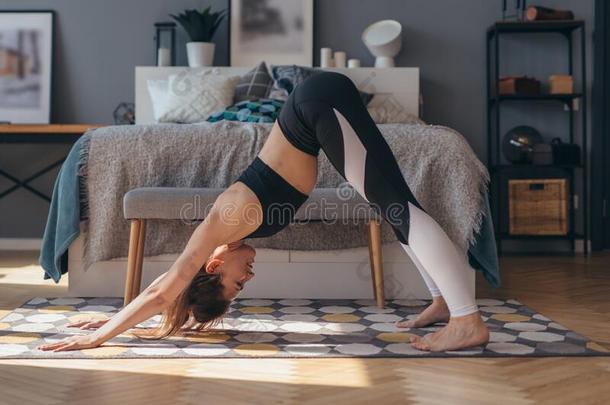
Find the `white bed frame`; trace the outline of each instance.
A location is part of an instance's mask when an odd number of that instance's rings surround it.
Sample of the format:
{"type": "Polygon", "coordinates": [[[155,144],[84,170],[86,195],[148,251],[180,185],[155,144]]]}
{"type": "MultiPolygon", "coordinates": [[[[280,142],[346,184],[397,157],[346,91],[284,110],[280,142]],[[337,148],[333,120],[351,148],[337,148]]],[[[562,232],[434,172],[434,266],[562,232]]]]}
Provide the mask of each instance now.
{"type": "MultiPolygon", "coordinates": [[[[310,251],[258,249],[255,265],[256,276],[240,296],[246,298],[373,298],[368,251],[366,247],[325,251],[310,251]]],[[[326,69],[342,72],[352,79],[360,90],[380,94],[396,108],[404,108],[408,113],[419,116],[420,104],[419,69],[403,67],[389,68],[365,68],[326,69]]],[[[82,233],[69,248],[69,291],[72,296],[122,296],[127,265],[125,257],[95,263],[85,270],[82,265],[82,233]]],[[[383,245],[383,257],[386,293],[386,298],[430,298],[429,294],[422,279],[413,263],[397,242],[383,245]]],[[[147,88],[147,79],[164,79],[187,68],[181,67],[136,67],[135,87],[136,119],[137,124],[154,124],[152,107],[147,88]]],[[[165,254],[144,258],[142,283],[143,288],[171,266],[179,254],[165,254]]],[[[219,67],[221,74],[240,75],[248,71],[251,67],[219,67]]],[[[475,280],[473,270],[471,283],[475,280]]]]}

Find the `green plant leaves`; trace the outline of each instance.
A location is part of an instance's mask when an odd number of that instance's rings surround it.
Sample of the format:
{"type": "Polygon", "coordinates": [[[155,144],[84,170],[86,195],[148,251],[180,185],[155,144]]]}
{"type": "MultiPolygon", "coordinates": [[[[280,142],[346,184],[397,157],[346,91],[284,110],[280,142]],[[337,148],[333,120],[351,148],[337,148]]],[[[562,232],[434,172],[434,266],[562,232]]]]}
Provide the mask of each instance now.
{"type": "Polygon", "coordinates": [[[210,12],[211,6],[209,6],[200,12],[194,9],[188,9],[178,15],[170,14],[170,16],[180,24],[186,32],[192,42],[211,42],[212,39],[222,21],[226,15],[226,9],[219,12],[210,12]]]}

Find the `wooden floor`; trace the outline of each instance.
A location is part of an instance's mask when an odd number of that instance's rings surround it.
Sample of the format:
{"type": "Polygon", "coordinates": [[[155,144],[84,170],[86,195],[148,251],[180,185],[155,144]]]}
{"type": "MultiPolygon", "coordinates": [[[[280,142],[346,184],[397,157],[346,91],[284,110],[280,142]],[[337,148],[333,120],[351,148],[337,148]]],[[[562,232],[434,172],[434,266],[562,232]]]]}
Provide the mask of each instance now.
{"type": "MultiPolygon", "coordinates": [[[[74,360],[0,360],[0,404],[58,404],[77,403],[92,404],[139,403],[200,404],[214,403],[233,404],[312,404],[323,403],[338,404],[403,403],[448,404],[606,404],[610,401],[610,358],[587,358],[409,359],[169,359],[114,360],[110,359],[74,360]]],[[[585,258],[581,256],[508,256],[500,258],[504,287],[491,291],[482,280],[478,280],[478,297],[515,298],[564,325],[599,342],[610,350],[610,251],[585,258]]],[[[67,288],[66,278],[58,285],[42,278],[42,271],[36,263],[38,253],[0,252],[0,317],[35,296],[63,296],[67,288]]]]}

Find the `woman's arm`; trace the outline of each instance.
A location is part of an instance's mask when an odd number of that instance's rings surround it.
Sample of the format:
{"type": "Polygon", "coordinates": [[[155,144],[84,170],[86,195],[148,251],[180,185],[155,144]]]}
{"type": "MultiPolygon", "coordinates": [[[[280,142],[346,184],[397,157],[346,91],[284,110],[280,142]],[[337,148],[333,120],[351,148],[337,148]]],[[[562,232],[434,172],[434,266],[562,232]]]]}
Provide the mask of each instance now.
{"type": "MultiPolygon", "coordinates": [[[[259,226],[251,221],[244,221],[244,210],[254,202],[252,198],[253,194],[248,188],[245,193],[242,188],[230,187],[217,198],[210,212],[203,222],[198,225],[189,240],[184,250],[168,271],[158,278],[130,303],[110,319],[107,323],[90,335],[86,336],[74,336],[58,342],[41,346],[41,350],[74,350],[82,348],[99,346],[106,341],[160,312],[176,299],[181,292],[186,288],[214,250],[218,246],[240,240],[259,226]]],[[[259,210],[261,205],[255,200],[259,210]]]]}
{"type": "Polygon", "coordinates": [[[173,302],[188,285],[213,251],[220,243],[215,237],[214,230],[220,225],[218,220],[208,220],[198,225],[190,239],[185,249],[173,264],[168,271],[159,277],[131,302],[118,313],[113,316],[105,325],[91,334],[96,344],[100,344],[159,313],[173,302]]]}

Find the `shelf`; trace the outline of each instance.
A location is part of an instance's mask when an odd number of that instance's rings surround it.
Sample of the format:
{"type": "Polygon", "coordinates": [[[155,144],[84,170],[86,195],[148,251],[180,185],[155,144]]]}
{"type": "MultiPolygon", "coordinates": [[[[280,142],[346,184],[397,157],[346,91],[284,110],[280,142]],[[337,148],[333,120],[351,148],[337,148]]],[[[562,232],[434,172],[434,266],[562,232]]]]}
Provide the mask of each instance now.
{"type": "Polygon", "coordinates": [[[550,32],[569,33],[584,26],[584,22],[581,20],[563,20],[559,21],[545,21],[523,22],[518,21],[508,22],[497,22],[488,28],[487,33],[489,38],[492,38],[496,32],[501,33],[546,33],[550,32]]]}
{"type": "Polygon", "coordinates": [[[513,170],[518,170],[532,168],[539,169],[550,168],[569,169],[573,169],[582,168],[582,165],[545,165],[523,164],[502,164],[498,165],[493,165],[491,170],[497,171],[506,169],[513,170]]]}
{"type": "Polygon", "coordinates": [[[529,95],[508,95],[492,96],[489,100],[490,103],[494,103],[498,101],[561,101],[565,103],[570,102],[575,99],[582,98],[582,93],[573,93],[571,94],[551,94],[529,95]]]}
{"type": "Polygon", "coordinates": [[[584,237],[583,235],[578,233],[563,235],[512,235],[507,233],[495,234],[495,238],[506,239],[531,239],[554,240],[569,240],[573,238],[576,239],[583,239],[584,237]]]}

